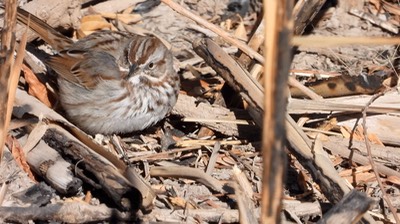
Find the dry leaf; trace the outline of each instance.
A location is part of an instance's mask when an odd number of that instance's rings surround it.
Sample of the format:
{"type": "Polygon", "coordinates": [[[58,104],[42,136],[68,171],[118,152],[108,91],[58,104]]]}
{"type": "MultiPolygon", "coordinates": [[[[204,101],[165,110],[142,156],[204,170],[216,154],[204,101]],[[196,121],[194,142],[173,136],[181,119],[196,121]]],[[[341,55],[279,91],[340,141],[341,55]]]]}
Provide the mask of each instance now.
{"type": "Polygon", "coordinates": [[[368,133],[368,140],[372,143],[378,145],[384,146],[384,145],[377,135],[374,133],[368,133]]]}
{"type": "Polygon", "coordinates": [[[340,172],[339,175],[343,177],[348,176],[352,176],[354,174],[358,174],[364,172],[369,172],[371,169],[371,165],[366,165],[364,166],[360,166],[355,168],[355,170],[350,169],[346,169],[346,170],[340,172]]]}
{"type": "Polygon", "coordinates": [[[213,201],[209,199],[208,199],[205,201],[203,202],[205,203],[211,207],[214,208],[218,208],[222,207],[220,206],[213,201]]]}
{"type": "Polygon", "coordinates": [[[400,178],[395,176],[388,176],[386,179],[386,181],[397,185],[400,186],[400,178]]]}
{"type": "Polygon", "coordinates": [[[24,74],[25,79],[29,86],[28,93],[33,96],[40,100],[41,102],[50,108],[52,108],[52,104],[49,99],[49,92],[44,84],[40,82],[38,78],[36,76],[26,65],[22,65],[22,70],[24,74]]]}
{"type": "Polygon", "coordinates": [[[214,131],[208,128],[203,126],[204,127],[201,127],[198,133],[198,138],[210,137],[214,135],[215,134],[214,131]]]}
{"type": "Polygon", "coordinates": [[[342,163],[343,162],[343,158],[339,157],[341,156],[336,156],[332,162],[332,163],[334,167],[342,163]]]}
{"type": "Polygon", "coordinates": [[[318,132],[311,131],[307,131],[306,133],[308,137],[309,136],[312,139],[314,139],[318,137],[319,137],[319,140],[323,142],[325,142],[329,141],[329,137],[326,135],[322,133],[318,132]]]}
{"type": "Polygon", "coordinates": [[[170,201],[173,205],[184,209],[184,208],[195,209],[195,207],[190,203],[186,203],[188,202],[184,199],[180,197],[169,197],[170,201]]]}
{"type": "Polygon", "coordinates": [[[204,90],[205,91],[211,90],[210,89],[210,84],[205,80],[201,80],[203,79],[199,80],[200,87],[201,86],[204,90]]]}
{"type": "Polygon", "coordinates": [[[74,36],[75,37],[78,39],[81,39],[93,33],[94,32],[96,31],[84,31],[80,29],[77,29],[74,36]]]}
{"type": "Polygon", "coordinates": [[[32,172],[26,160],[25,154],[23,149],[19,143],[17,139],[10,135],[9,136],[8,134],[6,143],[8,148],[10,149],[13,156],[16,162],[21,168],[21,169],[27,173],[29,178],[34,181],[36,182],[36,181],[32,172]]]}
{"type": "Polygon", "coordinates": [[[36,145],[40,142],[42,138],[45,134],[48,129],[48,126],[46,122],[40,121],[40,122],[36,124],[30,133],[23,147],[24,153],[26,154],[36,147],[36,145]]]}
{"type": "Polygon", "coordinates": [[[108,29],[111,30],[112,26],[113,25],[105,21],[89,21],[87,22],[81,23],[80,28],[83,31],[92,31],[104,29],[108,29]]]}
{"type": "Polygon", "coordinates": [[[343,137],[348,138],[352,137],[354,140],[363,141],[364,139],[363,130],[362,126],[359,125],[354,131],[352,134],[353,128],[346,126],[341,126],[340,128],[341,134],[342,132],[343,137]]]}
{"type": "Polygon", "coordinates": [[[81,23],[91,22],[95,21],[100,22],[107,22],[103,17],[102,15],[98,14],[91,14],[93,15],[88,15],[81,18],[81,23]]]}
{"type": "Polygon", "coordinates": [[[85,195],[84,201],[87,203],[89,203],[93,197],[92,196],[91,191],[87,191],[87,193],[85,195]]]}
{"type": "Polygon", "coordinates": [[[234,33],[234,36],[238,38],[240,40],[247,41],[248,37],[247,38],[247,33],[242,19],[241,21],[236,29],[234,33]]]}
{"type": "Polygon", "coordinates": [[[173,205],[181,208],[185,208],[186,200],[180,197],[169,197],[169,199],[172,205],[173,203],[173,205]]]}
{"type": "Polygon", "coordinates": [[[136,6],[137,5],[133,5],[129,7],[124,10],[123,10],[122,14],[130,14],[136,6]]]}
{"type": "Polygon", "coordinates": [[[219,154],[216,162],[222,165],[227,166],[232,166],[236,164],[236,161],[231,157],[226,155],[220,154],[220,156],[219,154]]]}
{"type": "Polygon", "coordinates": [[[381,7],[381,0],[369,0],[370,3],[373,4],[376,9],[380,9],[381,7]]]}
{"type": "Polygon", "coordinates": [[[230,31],[232,28],[232,20],[230,19],[228,19],[220,23],[220,27],[228,31],[230,31]]]}
{"type": "Polygon", "coordinates": [[[327,121],[323,122],[323,124],[319,127],[318,128],[318,129],[326,131],[330,131],[331,130],[335,127],[336,127],[338,122],[337,119],[338,118],[332,118],[327,121]]]}
{"type": "Polygon", "coordinates": [[[355,180],[355,184],[357,185],[362,183],[371,182],[376,180],[374,173],[369,173],[363,172],[365,173],[360,173],[355,175],[355,179],[353,179],[353,176],[350,176],[344,177],[348,182],[353,183],[355,180]]]}
{"type": "MultiPolygon", "coordinates": [[[[380,2],[382,3],[383,7],[383,9],[392,14],[396,15],[400,15],[400,7],[397,6],[397,5],[390,3],[386,1],[381,0],[380,2]]],[[[370,0],[372,4],[373,1],[370,0]]],[[[375,5],[374,2],[373,4],[375,5]]],[[[376,1],[378,0],[374,0],[376,1]]]]}
{"type": "Polygon", "coordinates": [[[300,169],[299,174],[297,179],[298,185],[301,189],[303,192],[307,192],[309,187],[308,182],[310,182],[310,178],[309,177],[305,171],[301,170],[300,169]]]}
{"type": "Polygon", "coordinates": [[[94,14],[96,15],[92,15],[84,16],[81,20],[81,24],[79,29],[77,29],[76,34],[78,38],[79,39],[84,37],[94,32],[95,31],[104,29],[111,30],[116,30],[114,26],[106,20],[103,16],[99,14],[94,14]]]}
{"type": "Polygon", "coordinates": [[[348,127],[346,126],[340,126],[340,131],[344,138],[348,138],[346,139],[350,138],[351,134],[350,133],[352,132],[350,132],[348,127]]]}
{"type": "Polygon", "coordinates": [[[101,15],[105,18],[111,19],[118,20],[126,24],[138,23],[139,22],[143,19],[142,18],[140,14],[125,14],[107,13],[101,13],[101,15]]]}

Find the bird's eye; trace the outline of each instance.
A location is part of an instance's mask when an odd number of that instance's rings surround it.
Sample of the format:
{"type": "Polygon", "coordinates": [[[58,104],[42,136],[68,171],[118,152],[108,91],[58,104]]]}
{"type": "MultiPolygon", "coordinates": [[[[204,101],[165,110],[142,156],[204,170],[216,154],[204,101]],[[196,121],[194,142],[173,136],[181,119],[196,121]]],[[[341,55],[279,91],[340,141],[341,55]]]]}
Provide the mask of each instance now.
{"type": "Polygon", "coordinates": [[[149,67],[147,68],[151,70],[155,68],[155,64],[152,62],[150,63],[149,63],[147,67],[149,67]]]}

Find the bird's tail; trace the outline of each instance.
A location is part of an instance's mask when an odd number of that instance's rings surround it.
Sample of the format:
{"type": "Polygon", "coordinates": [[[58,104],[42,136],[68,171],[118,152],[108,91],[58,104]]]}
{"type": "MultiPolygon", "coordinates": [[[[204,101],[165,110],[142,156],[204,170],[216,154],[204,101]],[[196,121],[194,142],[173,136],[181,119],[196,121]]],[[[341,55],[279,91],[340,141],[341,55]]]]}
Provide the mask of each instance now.
{"type": "Polygon", "coordinates": [[[27,26],[38,34],[40,37],[42,39],[55,49],[55,50],[60,51],[64,49],[67,49],[72,45],[73,41],[60,33],[53,28],[37,17],[28,12],[21,8],[17,8],[17,20],[21,23],[27,26]]]}

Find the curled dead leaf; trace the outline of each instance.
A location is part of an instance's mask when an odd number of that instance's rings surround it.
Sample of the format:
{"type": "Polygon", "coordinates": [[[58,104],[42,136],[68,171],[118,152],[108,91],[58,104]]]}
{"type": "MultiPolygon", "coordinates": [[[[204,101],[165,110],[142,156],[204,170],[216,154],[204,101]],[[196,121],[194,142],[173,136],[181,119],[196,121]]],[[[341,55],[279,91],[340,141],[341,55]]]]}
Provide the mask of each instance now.
{"type": "Polygon", "coordinates": [[[104,18],[118,20],[126,24],[138,23],[139,22],[142,20],[142,16],[139,14],[125,14],[107,13],[101,13],[101,14],[104,18]]]}
{"type": "Polygon", "coordinates": [[[386,181],[397,185],[400,186],[400,178],[395,176],[388,176],[386,180],[388,180],[386,181]]]}
{"type": "Polygon", "coordinates": [[[22,65],[22,70],[24,74],[25,79],[29,86],[28,93],[33,96],[40,100],[41,102],[50,108],[52,107],[52,104],[50,100],[51,97],[49,92],[47,88],[37,77],[26,65],[22,65]]]}
{"type": "Polygon", "coordinates": [[[34,181],[36,182],[36,181],[32,172],[27,162],[23,148],[22,148],[17,139],[10,135],[8,135],[6,140],[6,144],[7,146],[10,150],[16,162],[21,168],[23,170],[27,173],[29,178],[34,181]]]}
{"type": "Polygon", "coordinates": [[[247,33],[245,28],[243,20],[241,19],[240,23],[239,24],[234,33],[234,36],[241,40],[246,41],[247,41],[248,37],[247,38],[247,33]]]}

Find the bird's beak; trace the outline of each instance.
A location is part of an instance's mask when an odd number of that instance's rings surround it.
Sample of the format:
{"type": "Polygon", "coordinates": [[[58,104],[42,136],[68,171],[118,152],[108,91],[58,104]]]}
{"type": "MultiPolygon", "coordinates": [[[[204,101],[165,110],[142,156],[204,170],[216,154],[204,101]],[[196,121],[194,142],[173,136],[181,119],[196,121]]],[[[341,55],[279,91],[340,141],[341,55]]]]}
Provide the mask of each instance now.
{"type": "Polygon", "coordinates": [[[138,69],[138,67],[136,63],[132,63],[134,64],[131,64],[130,68],[129,66],[128,77],[129,77],[133,76],[138,69]]]}

